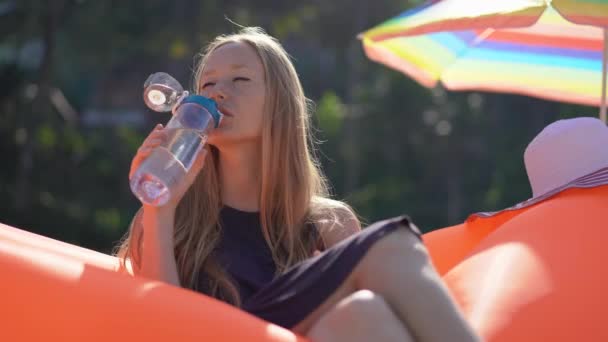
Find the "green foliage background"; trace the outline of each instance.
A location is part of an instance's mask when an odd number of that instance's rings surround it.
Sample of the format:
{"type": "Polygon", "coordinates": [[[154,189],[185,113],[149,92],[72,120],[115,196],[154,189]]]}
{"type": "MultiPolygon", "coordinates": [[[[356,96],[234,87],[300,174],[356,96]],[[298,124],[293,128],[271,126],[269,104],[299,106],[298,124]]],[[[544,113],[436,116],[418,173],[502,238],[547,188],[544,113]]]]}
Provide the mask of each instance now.
{"type": "Polygon", "coordinates": [[[204,44],[218,34],[236,31],[236,24],[260,26],[279,38],[293,58],[308,96],[316,103],[314,117],[316,138],[321,142],[318,151],[337,198],[348,201],[367,223],[407,212],[424,231],[462,222],[471,212],[504,208],[531,196],[522,158],[526,144],[547,124],[559,118],[596,115],[596,109],[512,95],[480,93],[446,93],[442,88],[427,90],[400,73],[367,60],[355,35],[415,5],[421,1],[367,1],[193,0],[103,1],[81,0],[0,1],[0,152],[2,156],[0,171],[0,222],[107,253],[125,231],[139,204],[129,191],[127,176],[131,159],[142,140],[157,122],[167,122],[168,116],[146,110],[141,97],[142,83],[151,72],[166,71],[188,86],[195,57],[204,44]]]}

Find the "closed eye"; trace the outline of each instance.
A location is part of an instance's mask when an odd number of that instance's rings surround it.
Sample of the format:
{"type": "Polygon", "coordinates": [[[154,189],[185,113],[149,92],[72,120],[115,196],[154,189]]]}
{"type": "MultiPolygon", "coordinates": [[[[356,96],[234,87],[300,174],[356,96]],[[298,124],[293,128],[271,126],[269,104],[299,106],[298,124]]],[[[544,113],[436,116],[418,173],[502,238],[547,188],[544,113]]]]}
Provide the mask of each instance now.
{"type": "Polygon", "coordinates": [[[237,77],[233,78],[233,81],[250,81],[250,79],[245,77],[237,77]]]}
{"type": "Polygon", "coordinates": [[[213,82],[206,82],[208,83],[204,83],[201,88],[204,89],[209,86],[214,85],[216,84],[213,82]]]}

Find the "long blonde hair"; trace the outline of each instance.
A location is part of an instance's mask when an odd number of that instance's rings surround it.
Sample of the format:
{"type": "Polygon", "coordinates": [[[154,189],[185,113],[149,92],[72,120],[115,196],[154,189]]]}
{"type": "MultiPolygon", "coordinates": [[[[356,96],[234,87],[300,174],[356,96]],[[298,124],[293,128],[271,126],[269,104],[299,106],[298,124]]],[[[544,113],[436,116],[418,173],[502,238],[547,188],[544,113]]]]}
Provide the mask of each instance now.
{"type": "MultiPolygon", "coordinates": [[[[297,74],[289,57],[278,41],[259,28],[244,28],[236,34],[219,36],[206,47],[195,70],[194,81],[197,92],[201,89],[199,81],[209,55],[222,45],[232,42],[245,42],[255,50],[263,65],[266,83],[266,95],[261,144],[261,172],[260,215],[264,238],[269,246],[279,274],[292,265],[309,257],[316,247],[317,237],[310,225],[322,220],[337,220],[331,207],[346,205],[328,199],[328,188],[312,150],[313,143],[309,129],[309,106],[297,74]]],[[[174,228],[175,254],[181,285],[193,289],[200,289],[198,282],[200,271],[206,275],[205,293],[240,306],[240,301],[237,289],[224,270],[217,262],[212,253],[220,238],[219,212],[222,206],[218,176],[218,150],[212,146],[207,146],[210,150],[205,166],[177,207],[174,228]]],[[[139,264],[137,257],[141,253],[134,253],[133,248],[141,249],[141,241],[132,242],[132,226],[119,246],[118,253],[122,260],[130,259],[139,264]]]]}

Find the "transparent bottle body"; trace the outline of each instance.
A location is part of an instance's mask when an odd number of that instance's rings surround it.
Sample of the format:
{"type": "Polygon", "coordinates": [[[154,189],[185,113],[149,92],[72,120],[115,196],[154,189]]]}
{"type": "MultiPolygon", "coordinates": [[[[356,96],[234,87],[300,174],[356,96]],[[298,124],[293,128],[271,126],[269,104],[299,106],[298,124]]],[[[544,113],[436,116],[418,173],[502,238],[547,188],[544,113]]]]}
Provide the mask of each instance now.
{"type": "Polygon", "coordinates": [[[131,191],[144,203],[154,206],[162,206],[168,202],[175,190],[184,179],[184,177],[191,168],[197,156],[206,143],[209,131],[214,127],[214,119],[207,109],[197,103],[186,103],[177,107],[174,115],[164,129],[167,133],[167,138],[164,143],[154,149],[150,156],[145,160],[135,172],[130,181],[131,191]]]}

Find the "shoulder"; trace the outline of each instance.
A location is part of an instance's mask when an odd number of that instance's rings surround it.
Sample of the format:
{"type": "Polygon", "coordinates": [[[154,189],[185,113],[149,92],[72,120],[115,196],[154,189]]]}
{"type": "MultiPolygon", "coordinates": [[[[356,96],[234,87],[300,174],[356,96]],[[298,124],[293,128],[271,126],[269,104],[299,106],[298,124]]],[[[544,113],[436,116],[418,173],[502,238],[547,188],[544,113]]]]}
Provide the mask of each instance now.
{"type": "Polygon", "coordinates": [[[313,202],[313,221],[317,229],[324,246],[328,248],[350,236],[357,233],[361,230],[361,225],[359,220],[353,210],[346,204],[342,202],[325,198],[316,198],[313,202]]]}

